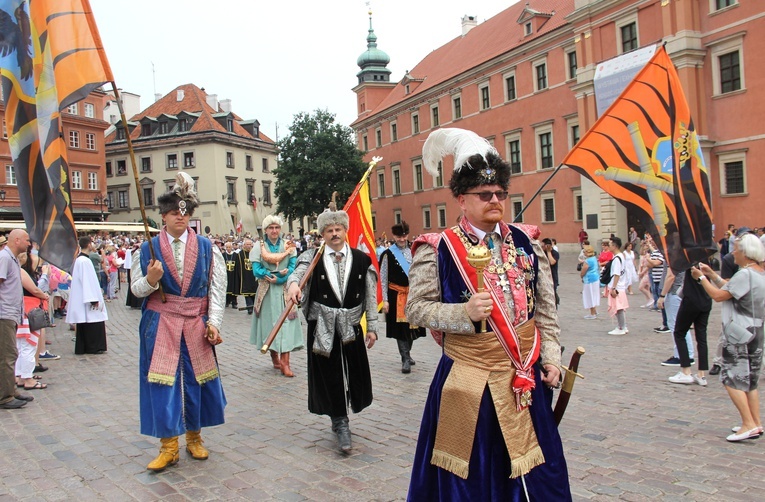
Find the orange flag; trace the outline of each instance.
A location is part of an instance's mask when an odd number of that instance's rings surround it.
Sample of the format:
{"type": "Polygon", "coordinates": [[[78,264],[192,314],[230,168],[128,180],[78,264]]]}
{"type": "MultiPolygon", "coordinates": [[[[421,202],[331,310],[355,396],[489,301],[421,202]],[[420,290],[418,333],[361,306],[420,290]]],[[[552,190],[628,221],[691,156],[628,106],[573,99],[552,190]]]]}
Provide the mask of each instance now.
{"type": "MultiPolygon", "coordinates": [[[[371,214],[371,203],[368,177],[370,172],[381,158],[375,157],[370,164],[369,168],[345,205],[344,209],[349,215],[349,227],[346,238],[350,246],[363,251],[370,257],[379,275],[379,264],[377,259],[376,250],[371,214]]],[[[378,279],[377,286],[377,299],[378,311],[382,306],[382,295],[381,284],[378,279]]]]}
{"type": "Polygon", "coordinates": [[[713,238],[709,172],[705,165],[694,124],[676,70],[662,46],[616,100],[569,153],[562,163],[578,171],[610,195],[637,210],[641,221],[668,258],[672,270],[685,271],[693,262],[705,259],[716,251],[713,238]]]}
{"type": "Polygon", "coordinates": [[[3,27],[3,43],[0,49],[0,76],[6,107],[6,121],[22,211],[30,237],[40,245],[39,255],[61,269],[70,270],[78,249],[76,232],[71,207],[66,144],[61,134],[61,111],[84,98],[92,91],[113,78],[88,1],[84,0],[54,0],[40,1],[8,0],[0,4],[0,23],[3,27]]]}

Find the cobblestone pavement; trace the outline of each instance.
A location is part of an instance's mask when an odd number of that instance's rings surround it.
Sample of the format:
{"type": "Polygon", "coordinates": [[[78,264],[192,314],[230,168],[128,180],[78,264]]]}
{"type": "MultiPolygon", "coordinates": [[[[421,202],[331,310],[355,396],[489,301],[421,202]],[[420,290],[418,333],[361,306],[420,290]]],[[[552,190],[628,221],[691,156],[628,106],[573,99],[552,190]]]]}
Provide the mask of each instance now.
{"type": "MultiPolygon", "coordinates": [[[[430,338],[417,341],[412,353],[417,363],[410,375],[401,375],[396,343],[383,337],[370,353],[375,399],[372,406],[350,419],[355,449],[349,456],[338,453],[328,418],[308,414],[306,404],[305,351],[293,353],[294,380],[282,377],[248,340],[251,317],[244,312],[226,311],[223,334],[225,341],[218,353],[228,404],[226,425],[202,431],[212,456],[206,462],[194,461],[184,450],[179,464],[155,475],[144,468],[157,452],[157,439],[139,435],[137,383],[137,326],[140,312],[113,301],[109,306],[108,354],[73,356],[72,334],[63,321],[50,330],[51,350],[61,356],[44,375],[49,389],[33,391],[36,400],[21,410],[0,411],[0,500],[321,500],[388,501],[405,499],[424,400],[441,350],[430,338]]],[[[660,324],[660,315],[639,308],[642,295],[630,296],[628,336],[608,336],[613,323],[608,317],[584,321],[574,255],[564,254],[561,260],[561,320],[566,363],[576,345],[587,348],[579,369],[587,378],[578,381],[561,428],[575,500],[761,500],[765,482],[765,438],[732,445],[723,439],[737,422],[737,414],[718,380],[712,376],[708,387],[675,385],[666,381],[677,369],[659,366],[672,352],[671,337],[651,331],[660,324]]],[[[714,346],[719,326],[719,307],[715,307],[710,324],[714,346]]]]}

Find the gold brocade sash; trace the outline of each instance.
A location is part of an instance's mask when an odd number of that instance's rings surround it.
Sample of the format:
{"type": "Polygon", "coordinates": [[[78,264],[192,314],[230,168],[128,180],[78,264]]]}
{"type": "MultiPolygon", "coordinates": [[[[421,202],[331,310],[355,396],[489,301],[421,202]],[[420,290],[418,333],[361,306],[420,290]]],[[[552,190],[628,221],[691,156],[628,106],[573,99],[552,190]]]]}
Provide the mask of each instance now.
{"type": "Polygon", "coordinates": [[[396,318],[396,322],[407,322],[407,318],[405,312],[406,303],[407,303],[409,287],[400,286],[392,283],[389,283],[388,287],[393,290],[397,292],[396,311],[395,310],[396,318]]]}
{"type": "Polygon", "coordinates": [[[528,407],[517,412],[512,386],[515,369],[493,332],[470,335],[448,335],[444,337],[444,353],[455,361],[442,390],[436,437],[431,463],[467,480],[481,399],[487,384],[496,410],[499,423],[511,461],[511,478],[515,478],[526,474],[546,460],[538,443],[528,407]]]}

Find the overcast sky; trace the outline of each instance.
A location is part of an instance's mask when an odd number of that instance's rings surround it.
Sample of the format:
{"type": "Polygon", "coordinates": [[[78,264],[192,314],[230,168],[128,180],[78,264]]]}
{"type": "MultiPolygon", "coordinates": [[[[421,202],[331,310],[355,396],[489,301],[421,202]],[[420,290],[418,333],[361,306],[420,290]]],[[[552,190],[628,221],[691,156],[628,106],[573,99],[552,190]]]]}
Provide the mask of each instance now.
{"type": "MultiPolygon", "coordinates": [[[[276,123],[280,139],[286,134],[295,114],[322,108],[336,114],[338,122],[348,125],[356,118],[355,94],[351,90],[356,84],[357,58],[365,50],[369,20],[366,0],[220,0],[216,2],[196,0],[90,0],[91,5],[118,88],[141,95],[141,108],[147,108],[154,100],[154,92],[165,95],[181,84],[193,83],[221,99],[231,99],[234,112],[245,119],[258,119],[264,132],[276,140],[276,123]]],[[[378,38],[378,47],[390,56],[391,81],[396,82],[430,52],[461,34],[461,19],[464,14],[475,15],[481,23],[519,0],[372,0],[373,28],[378,38]]]]}

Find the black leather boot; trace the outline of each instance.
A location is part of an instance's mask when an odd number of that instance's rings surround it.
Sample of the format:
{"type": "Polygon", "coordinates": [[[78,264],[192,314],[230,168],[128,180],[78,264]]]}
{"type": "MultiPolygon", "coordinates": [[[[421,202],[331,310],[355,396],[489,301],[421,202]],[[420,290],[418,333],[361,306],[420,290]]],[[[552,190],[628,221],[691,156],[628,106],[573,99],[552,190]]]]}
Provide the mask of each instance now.
{"type": "Polygon", "coordinates": [[[411,372],[411,364],[409,354],[409,342],[405,340],[397,340],[398,349],[401,356],[402,363],[402,367],[401,371],[406,374],[411,372]]]}
{"type": "Polygon", "coordinates": [[[341,417],[332,417],[332,430],[336,433],[340,449],[344,452],[348,452],[352,449],[351,434],[349,426],[349,420],[347,416],[341,417]]]}

